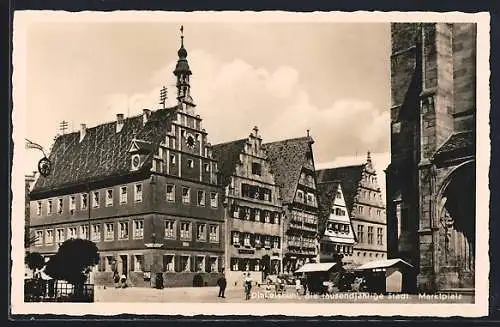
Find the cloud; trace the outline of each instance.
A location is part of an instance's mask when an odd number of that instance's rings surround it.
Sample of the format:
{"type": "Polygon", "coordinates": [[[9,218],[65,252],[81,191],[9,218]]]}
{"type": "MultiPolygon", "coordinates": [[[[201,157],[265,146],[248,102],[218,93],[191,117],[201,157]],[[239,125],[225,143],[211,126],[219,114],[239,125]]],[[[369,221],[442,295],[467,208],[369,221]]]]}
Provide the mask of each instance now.
{"type": "MultiPolygon", "coordinates": [[[[354,98],[342,98],[332,99],[332,105],[325,107],[318,107],[305,89],[301,85],[300,75],[296,69],[290,66],[280,66],[271,71],[262,67],[256,67],[240,59],[224,62],[218,58],[202,50],[189,51],[188,60],[193,73],[191,94],[197,106],[197,111],[203,119],[203,126],[209,134],[210,141],[214,144],[247,137],[253,127],[258,126],[265,142],[288,138],[305,136],[308,128],[315,141],[315,161],[330,161],[337,157],[350,156],[356,153],[377,152],[387,151],[388,145],[388,112],[375,107],[370,100],[354,98]]],[[[172,73],[177,62],[173,60],[155,72],[138,93],[130,95],[123,93],[110,94],[105,100],[105,121],[114,120],[117,112],[132,115],[141,113],[143,108],[155,109],[159,107],[160,88],[164,85],[168,88],[168,104],[173,105],[176,101],[175,77],[172,73]]],[[[95,124],[102,122],[103,116],[95,117],[95,124]]]]}

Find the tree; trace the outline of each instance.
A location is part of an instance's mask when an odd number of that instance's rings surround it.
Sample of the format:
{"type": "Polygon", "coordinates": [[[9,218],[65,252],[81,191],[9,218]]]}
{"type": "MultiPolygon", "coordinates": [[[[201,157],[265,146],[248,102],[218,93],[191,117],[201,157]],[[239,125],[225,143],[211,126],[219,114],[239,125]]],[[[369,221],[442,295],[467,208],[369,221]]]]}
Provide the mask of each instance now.
{"type": "Polygon", "coordinates": [[[48,262],[45,269],[45,273],[56,280],[63,280],[75,286],[75,293],[79,293],[83,291],[83,285],[87,277],[86,274],[88,268],[97,264],[99,260],[98,248],[94,242],[88,240],[78,239],[71,239],[64,242],[60,247],[56,255],[53,256],[48,262]]]}
{"type": "Polygon", "coordinates": [[[35,269],[40,269],[44,267],[45,263],[43,256],[39,253],[35,252],[27,252],[25,256],[25,264],[33,271],[37,270],[35,269]]]}

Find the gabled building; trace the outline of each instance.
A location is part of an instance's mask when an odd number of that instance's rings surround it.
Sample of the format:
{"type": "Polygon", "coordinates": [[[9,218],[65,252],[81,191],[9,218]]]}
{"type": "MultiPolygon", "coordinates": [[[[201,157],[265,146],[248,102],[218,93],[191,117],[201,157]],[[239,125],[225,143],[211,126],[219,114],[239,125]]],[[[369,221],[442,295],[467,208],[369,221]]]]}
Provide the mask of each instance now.
{"type": "Polygon", "coordinates": [[[319,251],[317,239],[318,227],[318,208],[316,188],[314,161],[312,147],[314,142],[311,136],[285,140],[265,144],[264,148],[270,161],[273,174],[280,189],[282,204],[284,209],[283,262],[283,271],[290,274],[308,262],[316,262],[319,251]]]}
{"type": "Polygon", "coordinates": [[[248,138],[226,143],[214,145],[213,150],[214,158],[219,162],[219,180],[225,191],[225,196],[224,200],[226,232],[225,247],[226,277],[232,285],[232,280],[241,280],[243,271],[255,272],[252,278],[259,280],[269,274],[277,275],[281,270],[282,260],[282,209],[279,192],[266,154],[262,146],[262,139],[256,126],[248,138]]]}
{"type": "Polygon", "coordinates": [[[356,242],[356,238],[349,215],[343,193],[341,183],[337,181],[318,183],[319,221],[320,262],[327,262],[332,261],[335,255],[341,256],[343,264],[353,264],[353,248],[356,242]]]}
{"type": "Polygon", "coordinates": [[[353,248],[353,265],[359,265],[372,260],[387,258],[387,227],[384,201],[378,184],[376,172],[372,164],[370,153],[368,153],[366,163],[358,165],[326,169],[316,171],[317,175],[318,183],[322,183],[336,181],[340,181],[344,196],[347,209],[352,222],[353,227],[356,233],[357,241],[353,248]]]}
{"type": "Polygon", "coordinates": [[[82,124],[81,131],[58,136],[49,157],[53,165],[52,173],[46,177],[40,176],[32,190],[30,200],[31,228],[37,236],[36,251],[48,256],[54,254],[63,241],[70,238],[89,238],[97,244],[101,258],[96,274],[96,283],[110,283],[114,269],[127,275],[132,285],[150,285],[150,278],[154,284],[157,274],[163,274],[166,285],[192,286],[194,274],[201,274],[205,282],[214,286],[218,270],[223,267],[224,239],[223,209],[219,200],[222,192],[217,183],[217,164],[212,155],[212,149],[190,93],[190,78],[191,74],[182,38],[174,74],[177,80],[177,106],[155,110],[144,110],[142,115],[126,118],[119,113],[115,121],[88,128],[82,124]]]}

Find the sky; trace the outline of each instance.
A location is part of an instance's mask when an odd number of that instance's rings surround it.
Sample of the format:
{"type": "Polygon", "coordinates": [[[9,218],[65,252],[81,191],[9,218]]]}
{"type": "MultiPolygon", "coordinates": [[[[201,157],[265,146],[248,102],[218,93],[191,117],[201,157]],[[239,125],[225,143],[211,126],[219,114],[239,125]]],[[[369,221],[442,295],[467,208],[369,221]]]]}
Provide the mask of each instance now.
{"type": "MultiPolygon", "coordinates": [[[[143,108],[158,109],[160,87],[166,85],[170,104],[175,104],[175,78],[173,72],[180,43],[180,24],[184,25],[184,40],[192,73],[192,95],[212,144],[247,137],[254,126],[258,126],[264,142],[306,136],[309,129],[314,141],[314,157],[317,169],[364,162],[370,150],[381,184],[385,179],[383,171],[389,162],[390,56],[390,28],[388,23],[279,22],[143,22],[90,22],[69,20],[64,22],[50,21],[32,23],[25,29],[24,102],[26,113],[26,137],[49,150],[55,135],[60,132],[59,123],[64,120],[70,124],[66,132],[77,131],[83,122],[89,127],[114,120],[118,112],[130,116],[141,113],[143,108]]],[[[40,154],[37,150],[26,150],[25,172],[35,171],[40,154]]]]}

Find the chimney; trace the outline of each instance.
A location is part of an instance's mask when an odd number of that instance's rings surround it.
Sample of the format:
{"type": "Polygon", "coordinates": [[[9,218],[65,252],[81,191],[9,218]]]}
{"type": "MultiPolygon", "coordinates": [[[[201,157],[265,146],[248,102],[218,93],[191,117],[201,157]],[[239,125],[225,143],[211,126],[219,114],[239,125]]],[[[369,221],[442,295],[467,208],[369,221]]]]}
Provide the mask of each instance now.
{"type": "Polygon", "coordinates": [[[80,142],[85,138],[86,134],[86,128],[87,130],[86,124],[81,124],[80,131],[80,142]]]}
{"type": "Polygon", "coordinates": [[[150,118],[151,110],[147,109],[143,109],[143,125],[144,125],[148,122],[150,118]]]}
{"type": "Polygon", "coordinates": [[[122,129],[124,125],[124,114],[120,114],[122,113],[118,114],[117,115],[116,133],[119,133],[122,129]]]}

